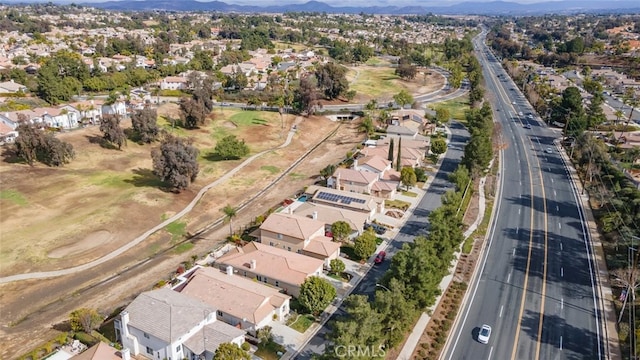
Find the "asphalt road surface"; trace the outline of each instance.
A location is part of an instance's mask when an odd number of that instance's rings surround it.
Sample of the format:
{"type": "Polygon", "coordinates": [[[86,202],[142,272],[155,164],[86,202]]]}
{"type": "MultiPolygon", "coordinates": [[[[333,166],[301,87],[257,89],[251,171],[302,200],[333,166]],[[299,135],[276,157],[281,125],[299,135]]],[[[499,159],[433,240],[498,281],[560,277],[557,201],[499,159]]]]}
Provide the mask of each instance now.
{"type": "Polygon", "coordinates": [[[502,154],[500,193],[496,206],[496,213],[481,262],[478,275],[469,288],[469,298],[462,307],[442,358],[459,360],[468,359],[600,359],[604,357],[603,342],[601,335],[601,301],[597,296],[591,245],[585,231],[584,219],[565,167],[554,141],[562,135],[558,132],[547,128],[534,113],[526,100],[482,42],[483,35],[474,40],[489,91],[495,95],[494,114],[502,125],[504,150],[502,154]],[[478,330],[484,323],[494,328],[487,345],[477,342],[478,330]]]}
{"type": "MultiPolygon", "coordinates": [[[[376,290],[376,285],[389,268],[393,255],[402,248],[404,243],[412,242],[415,236],[426,234],[428,217],[429,213],[441,205],[441,197],[447,190],[455,188],[453,184],[448,181],[448,174],[457,168],[463,153],[463,148],[468,140],[468,132],[461,124],[454,122],[449,125],[452,132],[450,139],[450,146],[433,181],[428,190],[405,224],[401,228],[396,237],[392,239],[386,251],[387,259],[383,263],[373,266],[353,291],[352,294],[367,295],[372,301],[376,290]]],[[[314,336],[295,358],[300,359],[309,359],[315,354],[323,354],[325,347],[325,337],[329,330],[325,324],[314,336]]],[[[341,307],[336,312],[326,324],[330,324],[336,315],[345,315],[341,307]]]]}

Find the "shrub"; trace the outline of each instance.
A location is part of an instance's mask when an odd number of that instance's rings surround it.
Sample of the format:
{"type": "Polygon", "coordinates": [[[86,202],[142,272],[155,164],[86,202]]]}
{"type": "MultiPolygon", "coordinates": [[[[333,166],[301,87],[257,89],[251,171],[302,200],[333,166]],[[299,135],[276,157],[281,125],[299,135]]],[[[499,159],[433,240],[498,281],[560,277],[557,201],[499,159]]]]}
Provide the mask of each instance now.
{"type": "Polygon", "coordinates": [[[247,342],[243,342],[241,346],[241,349],[245,351],[249,351],[250,349],[250,344],[247,342]]]}
{"type": "Polygon", "coordinates": [[[84,344],[90,347],[94,345],[99,342],[99,340],[89,334],[82,332],[79,332],[75,333],[74,338],[84,344]]]}

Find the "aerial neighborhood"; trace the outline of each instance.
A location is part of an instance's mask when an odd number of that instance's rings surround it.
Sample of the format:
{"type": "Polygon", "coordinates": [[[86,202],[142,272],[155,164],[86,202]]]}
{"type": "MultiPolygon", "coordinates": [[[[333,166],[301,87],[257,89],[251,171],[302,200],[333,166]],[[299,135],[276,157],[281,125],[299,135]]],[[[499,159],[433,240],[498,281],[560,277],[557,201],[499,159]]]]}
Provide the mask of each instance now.
{"type": "Polygon", "coordinates": [[[0,344],[0,359],[144,360],[311,359],[567,358],[622,359],[637,351],[637,243],[640,233],[640,18],[634,10],[607,4],[553,10],[536,3],[453,4],[440,8],[372,2],[370,7],[336,7],[318,2],[260,7],[219,2],[186,4],[149,1],[82,4],[0,4],[0,344]],[[566,328],[550,331],[548,301],[566,328]],[[583,347],[567,339],[585,339],[583,347]]]}

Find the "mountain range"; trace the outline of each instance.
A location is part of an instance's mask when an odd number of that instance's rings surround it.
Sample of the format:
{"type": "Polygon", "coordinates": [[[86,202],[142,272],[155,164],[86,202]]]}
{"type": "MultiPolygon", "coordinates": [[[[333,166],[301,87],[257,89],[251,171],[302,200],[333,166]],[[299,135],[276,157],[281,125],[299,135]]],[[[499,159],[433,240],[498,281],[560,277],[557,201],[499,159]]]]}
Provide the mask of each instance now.
{"type": "Polygon", "coordinates": [[[430,6],[419,5],[407,6],[373,6],[369,7],[355,6],[336,7],[317,1],[311,1],[300,4],[286,4],[273,6],[238,5],[217,1],[204,2],[191,0],[172,1],[168,0],[140,0],[136,1],[112,1],[84,3],[80,5],[105,9],[138,11],[146,10],[185,11],[206,11],[252,13],[318,12],[348,14],[366,13],[371,14],[420,14],[431,13],[435,14],[486,15],[523,15],[585,13],[640,13],[640,5],[639,1],[578,1],[574,0],[564,1],[551,1],[525,4],[502,1],[480,2],[464,2],[450,5],[430,6]]]}

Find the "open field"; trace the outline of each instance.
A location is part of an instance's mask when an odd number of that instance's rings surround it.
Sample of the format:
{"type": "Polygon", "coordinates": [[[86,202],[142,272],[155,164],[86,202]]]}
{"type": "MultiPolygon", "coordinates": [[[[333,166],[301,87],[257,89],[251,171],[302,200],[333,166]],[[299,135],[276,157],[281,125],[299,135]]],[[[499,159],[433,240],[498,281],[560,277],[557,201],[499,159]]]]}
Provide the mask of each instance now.
{"type": "Polygon", "coordinates": [[[394,73],[395,69],[390,67],[365,65],[361,66],[350,67],[346,77],[350,83],[350,89],[356,91],[358,95],[356,101],[361,103],[366,102],[373,98],[377,99],[379,103],[385,103],[393,100],[393,96],[404,89],[413,94],[426,94],[440,89],[444,83],[445,79],[443,76],[435,72],[428,72],[425,74],[421,68],[413,80],[405,81],[401,79],[394,73]]]}
{"type": "Polygon", "coordinates": [[[446,101],[441,102],[428,106],[434,110],[438,108],[444,108],[448,109],[451,117],[453,119],[464,122],[465,120],[465,112],[470,109],[468,101],[468,95],[466,94],[458,98],[446,101]]]}
{"type": "MultiPolygon", "coordinates": [[[[121,151],[103,148],[96,142],[100,135],[97,126],[59,135],[73,145],[78,157],[64,168],[50,168],[39,164],[32,168],[27,165],[0,163],[3,188],[0,198],[3,215],[0,221],[2,244],[0,250],[1,276],[24,272],[58,269],[86,262],[120,246],[143,230],[161,222],[160,213],[179,211],[193,196],[194,190],[190,189],[178,195],[161,190],[162,183],[153,175],[150,151],[154,145],[140,145],[130,141],[121,151]]],[[[197,130],[172,129],[168,123],[161,121],[161,125],[180,136],[192,137],[195,145],[201,150],[200,159],[201,173],[192,188],[198,188],[220,176],[236,165],[239,161],[210,161],[217,139],[232,134],[244,139],[254,153],[279,145],[283,141],[278,113],[264,113],[253,111],[226,110],[207,126],[197,130]]],[[[170,114],[178,109],[176,105],[165,105],[159,113],[170,114]]],[[[240,191],[244,187],[240,184],[234,188],[240,191]]]]}

